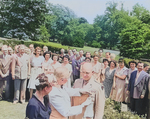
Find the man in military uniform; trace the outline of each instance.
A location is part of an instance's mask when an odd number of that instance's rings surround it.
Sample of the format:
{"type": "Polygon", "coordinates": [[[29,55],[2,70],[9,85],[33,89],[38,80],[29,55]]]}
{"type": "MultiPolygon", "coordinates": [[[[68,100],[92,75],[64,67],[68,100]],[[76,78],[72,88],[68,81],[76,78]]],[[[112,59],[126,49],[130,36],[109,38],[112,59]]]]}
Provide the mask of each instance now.
{"type": "MultiPolygon", "coordinates": [[[[94,96],[94,104],[91,105],[87,107],[83,107],[83,110],[81,114],[69,117],[71,118],[69,119],[83,119],[81,118],[86,117],[86,119],[101,119],[103,118],[105,102],[105,97],[103,88],[100,83],[99,83],[95,80],[94,79],[92,76],[92,64],[90,63],[85,62],[83,65],[82,72],[81,76],[82,74],[83,79],[76,79],[75,83],[74,84],[73,88],[80,88],[87,87],[91,87],[91,91],[92,90],[96,91],[91,93],[94,93],[91,95],[93,99],[94,96]]],[[[72,100],[72,106],[76,106],[82,104],[88,97],[88,95],[85,95],[85,94],[80,97],[73,97],[72,100]]]]}

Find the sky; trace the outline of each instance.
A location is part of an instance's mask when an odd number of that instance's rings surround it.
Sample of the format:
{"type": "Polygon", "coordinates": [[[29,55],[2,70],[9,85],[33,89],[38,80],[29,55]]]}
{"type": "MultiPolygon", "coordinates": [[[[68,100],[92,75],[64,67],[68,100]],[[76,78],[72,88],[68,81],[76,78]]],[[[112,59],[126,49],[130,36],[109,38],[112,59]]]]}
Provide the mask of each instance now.
{"type": "Polygon", "coordinates": [[[105,11],[107,6],[106,3],[110,1],[113,1],[118,3],[118,7],[122,6],[121,5],[121,1],[122,3],[123,1],[124,7],[126,10],[130,10],[131,11],[133,6],[137,3],[138,3],[150,11],[150,0],[120,0],[122,1],[118,0],[49,0],[50,3],[57,4],[62,4],[64,6],[68,7],[73,10],[78,17],[83,17],[87,19],[90,24],[92,24],[94,22],[94,18],[98,15],[103,15],[105,11]]]}

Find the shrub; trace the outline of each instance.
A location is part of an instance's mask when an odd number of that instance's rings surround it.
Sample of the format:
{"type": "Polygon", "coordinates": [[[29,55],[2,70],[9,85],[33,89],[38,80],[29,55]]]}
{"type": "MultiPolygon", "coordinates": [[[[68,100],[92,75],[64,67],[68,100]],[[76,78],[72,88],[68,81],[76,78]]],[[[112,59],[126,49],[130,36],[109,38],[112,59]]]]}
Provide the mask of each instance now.
{"type": "Polygon", "coordinates": [[[93,41],[91,45],[92,47],[99,48],[101,47],[100,43],[94,40],[93,41]]]}
{"type": "Polygon", "coordinates": [[[129,68],[129,62],[134,60],[132,59],[124,58],[125,66],[129,68]]]}
{"type": "Polygon", "coordinates": [[[106,99],[105,106],[104,116],[103,119],[141,119],[138,115],[133,113],[129,111],[125,112],[120,112],[121,108],[120,110],[120,104],[115,102],[116,101],[112,101],[111,99],[106,99]]]}

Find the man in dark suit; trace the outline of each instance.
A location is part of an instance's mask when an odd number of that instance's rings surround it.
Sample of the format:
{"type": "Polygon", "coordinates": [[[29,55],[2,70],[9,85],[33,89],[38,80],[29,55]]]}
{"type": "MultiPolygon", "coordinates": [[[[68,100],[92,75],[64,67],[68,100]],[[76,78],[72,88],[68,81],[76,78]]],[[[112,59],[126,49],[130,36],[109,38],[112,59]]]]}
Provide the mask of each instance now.
{"type": "Polygon", "coordinates": [[[145,114],[146,110],[146,98],[145,94],[147,89],[146,90],[147,86],[146,85],[147,81],[146,81],[148,77],[148,74],[144,71],[143,70],[143,66],[144,64],[140,62],[139,62],[137,66],[138,70],[131,73],[130,79],[129,80],[128,89],[126,93],[129,94],[130,92],[130,101],[131,111],[133,111],[140,115],[141,115],[145,114]]]}

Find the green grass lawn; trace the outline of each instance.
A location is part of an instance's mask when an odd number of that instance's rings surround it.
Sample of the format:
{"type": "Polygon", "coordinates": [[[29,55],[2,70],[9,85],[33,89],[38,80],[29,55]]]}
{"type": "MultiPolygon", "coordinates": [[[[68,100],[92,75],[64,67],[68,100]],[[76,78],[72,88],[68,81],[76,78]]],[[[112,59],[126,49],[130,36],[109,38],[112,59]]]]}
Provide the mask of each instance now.
{"type": "Polygon", "coordinates": [[[11,103],[13,102],[4,101],[0,101],[0,119],[24,119],[25,118],[25,114],[27,102],[23,104],[18,103],[16,104],[11,103]]]}

